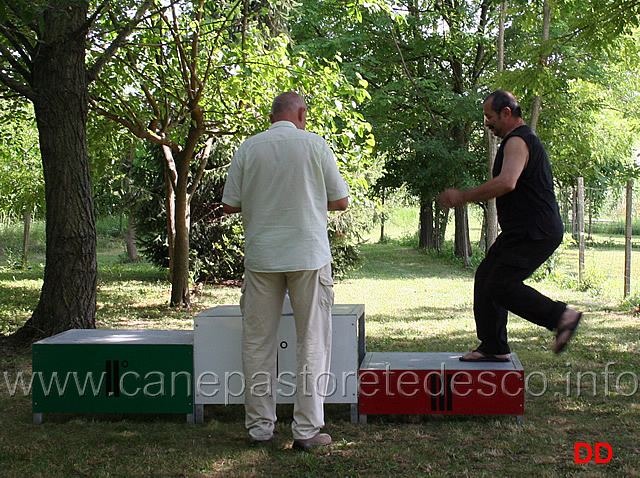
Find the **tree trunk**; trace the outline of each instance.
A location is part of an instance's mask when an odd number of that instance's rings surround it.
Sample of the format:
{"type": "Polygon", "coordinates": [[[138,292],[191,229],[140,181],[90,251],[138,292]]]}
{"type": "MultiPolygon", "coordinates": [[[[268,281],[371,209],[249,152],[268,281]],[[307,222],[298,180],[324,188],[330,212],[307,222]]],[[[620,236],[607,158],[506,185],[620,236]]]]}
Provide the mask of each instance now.
{"type": "Polygon", "coordinates": [[[436,245],[436,249],[439,253],[441,250],[441,246],[444,242],[449,215],[449,210],[443,210],[436,202],[435,213],[435,217],[436,231],[435,229],[434,234],[436,245]]]}
{"type": "Polygon", "coordinates": [[[487,246],[488,226],[488,207],[487,202],[482,202],[478,205],[482,208],[483,213],[482,218],[482,223],[480,231],[480,238],[478,243],[478,247],[486,252],[488,248],[487,246]]]}
{"type": "Polygon", "coordinates": [[[137,250],[136,237],[136,222],[135,209],[136,195],[134,192],[132,181],[132,174],[133,166],[136,150],[135,146],[132,146],[128,155],[125,160],[127,169],[126,194],[126,199],[124,203],[124,207],[121,210],[121,224],[123,214],[126,210],[127,214],[127,230],[125,238],[125,243],[128,260],[132,262],[137,262],[139,258],[137,250]]]}
{"type": "Polygon", "coordinates": [[[179,305],[190,307],[189,286],[189,243],[190,221],[190,205],[188,189],[189,167],[191,157],[187,158],[185,151],[178,153],[175,158],[170,148],[163,145],[163,149],[167,167],[167,212],[170,267],[170,281],[172,285],[170,304],[174,306],[179,305]]]}
{"type": "MultiPolygon", "coordinates": [[[[496,202],[495,197],[487,200],[485,212],[486,230],[485,252],[488,252],[489,248],[493,245],[498,235],[498,222],[496,202]]],[[[497,139],[485,126],[485,137],[487,138],[488,150],[488,178],[493,179],[493,170],[497,149],[497,139]]]]}
{"type": "Polygon", "coordinates": [[[181,305],[186,307],[190,307],[189,284],[189,246],[190,224],[190,206],[187,191],[187,174],[181,174],[178,178],[178,185],[175,197],[175,227],[176,233],[174,247],[174,260],[172,281],[171,306],[181,305]]]}
{"type": "Polygon", "coordinates": [[[32,217],[30,212],[25,212],[24,217],[24,228],[23,237],[22,260],[22,267],[26,267],[28,263],[28,254],[29,242],[31,223],[32,217]]]}
{"type": "MultiPolygon", "coordinates": [[[[542,41],[543,43],[549,40],[550,35],[551,8],[549,3],[545,0],[543,4],[543,26],[542,41]]],[[[536,132],[541,109],[542,100],[542,96],[539,94],[534,97],[532,107],[530,126],[533,131],[536,132]]],[[[547,57],[543,55],[540,59],[540,65],[544,68],[547,63],[547,57]]]]}
{"type": "Polygon", "coordinates": [[[435,201],[421,199],[420,208],[420,215],[419,248],[435,249],[440,252],[446,231],[446,227],[448,220],[448,212],[441,209],[435,201]]]}
{"type": "Polygon", "coordinates": [[[433,205],[432,201],[421,198],[420,202],[419,231],[419,249],[435,249],[434,234],[434,218],[433,205]]]}
{"type": "Polygon", "coordinates": [[[175,248],[175,238],[176,234],[175,217],[175,202],[177,173],[175,169],[175,165],[172,152],[167,146],[162,147],[164,155],[166,167],[165,176],[165,184],[166,188],[165,199],[165,203],[167,218],[167,233],[169,264],[169,281],[173,283],[173,276],[175,248]]]}
{"type": "MultiPolygon", "coordinates": [[[[484,245],[485,252],[488,252],[489,248],[493,245],[498,235],[498,223],[496,203],[495,197],[487,200],[485,212],[486,234],[484,245]]],[[[497,70],[499,74],[504,71],[504,43],[505,21],[509,2],[505,1],[500,4],[500,9],[499,32],[497,50],[498,55],[497,64],[497,70]]],[[[488,150],[488,177],[490,180],[493,176],[493,170],[497,148],[497,139],[485,126],[485,137],[487,138],[488,150]]]]}
{"type": "Polygon", "coordinates": [[[470,243],[468,222],[467,205],[455,208],[455,244],[454,251],[456,256],[464,258],[464,263],[466,267],[470,266],[471,247],[470,243]]]}
{"type": "Polygon", "coordinates": [[[64,9],[50,8],[44,15],[42,40],[34,57],[33,72],[34,108],[38,128],[45,183],[46,205],[46,263],[40,300],[32,316],[16,334],[15,339],[27,341],[52,335],[73,328],[95,328],[97,270],[95,225],[87,145],[86,128],[88,96],[85,57],[87,5],[80,2],[64,3],[64,9]]]}
{"type": "Polygon", "coordinates": [[[172,150],[166,146],[162,146],[167,166],[167,187],[172,199],[168,199],[167,210],[169,225],[170,277],[172,288],[170,302],[172,306],[180,305],[186,307],[190,307],[189,282],[189,263],[190,207],[191,199],[204,173],[214,141],[212,137],[207,140],[202,150],[197,154],[195,153],[198,142],[204,133],[203,122],[203,113],[200,107],[196,105],[191,112],[192,124],[185,142],[185,147],[174,156],[172,150]],[[200,158],[200,163],[197,169],[197,173],[190,179],[190,165],[194,156],[200,158]]]}
{"type": "Polygon", "coordinates": [[[126,250],[129,261],[133,262],[137,262],[139,259],[137,251],[136,240],[136,220],[133,214],[130,213],[128,216],[127,231],[125,239],[126,250]]]}

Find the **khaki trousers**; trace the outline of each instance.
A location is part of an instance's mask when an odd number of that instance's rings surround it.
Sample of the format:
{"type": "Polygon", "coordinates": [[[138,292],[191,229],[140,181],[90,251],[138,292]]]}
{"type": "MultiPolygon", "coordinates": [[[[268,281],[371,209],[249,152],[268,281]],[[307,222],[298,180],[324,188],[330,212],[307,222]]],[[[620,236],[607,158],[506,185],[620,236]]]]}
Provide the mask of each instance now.
{"type": "MultiPolygon", "coordinates": [[[[331,344],[331,313],[334,297],[331,265],[327,264],[319,270],[270,273],[257,272],[246,270],[240,303],[243,316],[243,335],[242,346],[243,370],[245,381],[245,424],[251,437],[258,440],[268,439],[272,436],[276,420],[276,396],[278,385],[277,366],[278,332],[285,293],[288,289],[295,322],[297,346],[296,350],[297,366],[296,389],[292,429],[293,439],[306,439],[315,436],[324,424],[324,403],[330,370],[331,344]]],[[[289,384],[292,378],[287,374],[284,380],[289,384]]]]}

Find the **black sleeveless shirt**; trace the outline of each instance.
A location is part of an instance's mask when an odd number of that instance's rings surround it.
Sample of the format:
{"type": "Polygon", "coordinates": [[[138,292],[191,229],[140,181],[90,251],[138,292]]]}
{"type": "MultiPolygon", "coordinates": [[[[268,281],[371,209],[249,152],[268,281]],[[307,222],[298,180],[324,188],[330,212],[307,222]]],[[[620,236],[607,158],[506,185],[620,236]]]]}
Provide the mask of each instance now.
{"type": "Polygon", "coordinates": [[[544,239],[563,235],[564,229],[554,192],[552,172],[548,157],[541,141],[528,125],[522,125],[511,132],[503,139],[496,155],[493,171],[494,178],[500,173],[504,159],[504,149],[507,142],[512,136],[520,136],[525,142],[529,151],[528,161],[517,182],[514,190],[496,199],[498,221],[503,232],[527,235],[532,239],[544,239]]]}

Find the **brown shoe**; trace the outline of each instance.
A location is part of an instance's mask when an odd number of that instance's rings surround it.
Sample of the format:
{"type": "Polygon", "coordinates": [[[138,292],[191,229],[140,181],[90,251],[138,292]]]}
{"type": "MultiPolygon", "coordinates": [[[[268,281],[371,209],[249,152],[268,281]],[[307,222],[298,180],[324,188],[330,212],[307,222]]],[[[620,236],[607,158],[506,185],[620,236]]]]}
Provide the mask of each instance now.
{"type": "Polygon", "coordinates": [[[253,439],[249,442],[249,446],[252,447],[262,447],[270,445],[273,441],[274,439],[273,434],[272,436],[266,439],[253,439]]]}
{"type": "Polygon", "coordinates": [[[293,445],[293,449],[302,450],[308,449],[312,447],[325,446],[331,445],[332,441],[331,436],[325,433],[319,433],[314,436],[308,439],[298,439],[294,440],[293,445]]]}

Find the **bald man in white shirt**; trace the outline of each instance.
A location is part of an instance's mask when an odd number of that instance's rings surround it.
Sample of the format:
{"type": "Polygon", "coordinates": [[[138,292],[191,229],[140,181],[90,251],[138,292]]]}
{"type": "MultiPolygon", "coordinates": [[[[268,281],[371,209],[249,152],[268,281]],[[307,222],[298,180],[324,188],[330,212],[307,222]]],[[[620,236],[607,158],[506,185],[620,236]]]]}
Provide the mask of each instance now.
{"type": "Polygon", "coordinates": [[[331,436],[319,431],[324,425],[324,401],[330,369],[331,343],[331,311],[334,297],[331,270],[331,255],[327,231],[327,211],[347,209],[348,203],[348,189],[338,170],[335,157],[326,142],[318,135],[305,131],[307,109],[303,98],[292,91],[275,97],[270,118],[272,125],[268,130],[246,140],[239,148],[232,159],[222,201],[225,213],[242,213],[245,233],[245,272],[241,301],[243,320],[243,371],[246,385],[245,398],[246,424],[253,446],[271,442],[276,419],[276,370],[278,329],[285,294],[288,289],[294,316],[297,340],[297,383],[292,426],[293,447],[299,449],[332,444],[331,436]]]}

